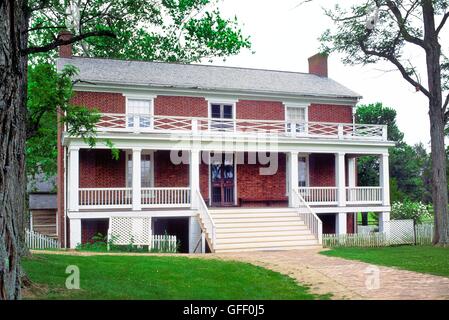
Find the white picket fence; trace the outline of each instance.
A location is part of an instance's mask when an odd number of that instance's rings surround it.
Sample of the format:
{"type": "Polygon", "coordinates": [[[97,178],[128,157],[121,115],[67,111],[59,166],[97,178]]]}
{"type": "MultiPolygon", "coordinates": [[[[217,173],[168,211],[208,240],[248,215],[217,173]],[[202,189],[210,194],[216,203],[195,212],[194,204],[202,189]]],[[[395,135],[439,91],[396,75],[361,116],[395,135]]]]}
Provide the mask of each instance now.
{"type": "Polygon", "coordinates": [[[432,243],[433,235],[433,224],[419,224],[414,226],[413,220],[392,220],[385,223],[385,232],[368,232],[368,229],[363,229],[362,233],[352,234],[345,234],[341,235],[331,234],[323,234],[323,247],[381,247],[385,246],[413,244],[420,245],[428,245],[432,243]]]}
{"type": "Polygon", "coordinates": [[[385,233],[376,232],[376,233],[350,234],[344,234],[340,235],[336,234],[323,234],[323,246],[326,247],[336,248],[337,247],[379,247],[387,245],[387,238],[385,233]]]}
{"type": "Polygon", "coordinates": [[[178,245],[176,236],[170,235],[152,235],[151,246],[151,250],[154,251],[168,253],[176,253],[178,249],[177,247],[178,245]]]}
{"type": "Polygon", "coordinates": [[[30,249],[57,249],[61,247],[59,241],[55,239],[51,238],[47,236],[34,231],[26,229],[26,230],[25,234],[27,247],[30,249]]]}
{"type": "Polygon", "coordinates": [[[416,244],[421,245],[428,245],[432,244],[433,238],[434,227],[433,223],[426,223],[424,224],[420,224],[415,226],[415,228],[416,244]]]}

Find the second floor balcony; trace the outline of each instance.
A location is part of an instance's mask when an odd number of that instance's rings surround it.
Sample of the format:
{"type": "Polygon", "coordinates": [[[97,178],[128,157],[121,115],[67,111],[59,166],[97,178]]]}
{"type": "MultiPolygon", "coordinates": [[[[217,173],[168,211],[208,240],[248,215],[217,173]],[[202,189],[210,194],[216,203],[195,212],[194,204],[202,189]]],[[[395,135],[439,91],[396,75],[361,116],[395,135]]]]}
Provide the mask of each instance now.
{"type": "Polygon", "coordinates": [[[174,116],[139,114],[123,114],[103,113],[97,125],[98,131],[105,132],[161,133],[184,134],[200,135],[207,134],[248,135],[264,135],[268,137],[273,136],[298,139],[318,138],[325,139],[350,140],[383,141],[387,142],[387,125],[379,125],[324,122],[296,122],[285,120],[230,119],[224,118],[207,118],[174,116]]]}

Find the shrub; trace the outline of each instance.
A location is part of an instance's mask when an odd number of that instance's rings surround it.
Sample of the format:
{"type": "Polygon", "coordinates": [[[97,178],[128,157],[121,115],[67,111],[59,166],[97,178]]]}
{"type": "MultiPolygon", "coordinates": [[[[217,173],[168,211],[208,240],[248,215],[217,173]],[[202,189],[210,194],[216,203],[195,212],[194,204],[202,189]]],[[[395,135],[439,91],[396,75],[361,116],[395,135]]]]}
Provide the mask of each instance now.
{"type": "Polygon", "coordinates": [[[431,214],[427,206],[421,202],[414,202],[410,200],[406,200],[402,202],[393,202],[391,209],[391,217],[393,220],[404,219],[412,219],[418,224],[431,219],[431,214]]]}

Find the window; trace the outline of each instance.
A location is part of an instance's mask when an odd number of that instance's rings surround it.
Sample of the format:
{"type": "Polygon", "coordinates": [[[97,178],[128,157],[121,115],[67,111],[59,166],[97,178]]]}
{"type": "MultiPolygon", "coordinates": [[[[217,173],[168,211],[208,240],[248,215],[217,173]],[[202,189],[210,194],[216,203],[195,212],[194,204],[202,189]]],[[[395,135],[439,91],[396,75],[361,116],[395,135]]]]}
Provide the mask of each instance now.
{"type": "MultiPolygon", "coordinates": [[[[152,187],[153,183],[153,179],[152,178],[153,174],[152,169],[152,155],[147,153],[148,154],[141,154],[141,188],[147,188],[152,187]]],[[[127,154],[127,175],[126,177],[127,187],[132,187],[132,174],[133,170],[132,159],[132,154],[127,154]]]]}
{"type": "Polygon", "coordinates": [[[306,132],[307,112],[307,107],[303,106],[287,106],[286,109],[286,117],[287,125],[286,129],[288,133],[292,132],[292,124],[294,124],[294,132],[299,133],[301,133],[306,132]]]}
{"type": "Polygon", "coordinates": [[[150,100],[136,99],[127,99],[127,127],[135,127],[135,121],[138,121],[138,126],[141,128],[147,128],[151,126],[151,106],[152,104],[150,100]]]}
{"type": "Polygon", "coordinates": [[[210,114],[212,119],[211,124],[211,129],[218,131],[228,131],[232,130],[234,126],[233,115],[233,104],[218,104],[214,103],[210,105],[210,114]],[[219,119],[221,120],[214,120],[219,119]]]}

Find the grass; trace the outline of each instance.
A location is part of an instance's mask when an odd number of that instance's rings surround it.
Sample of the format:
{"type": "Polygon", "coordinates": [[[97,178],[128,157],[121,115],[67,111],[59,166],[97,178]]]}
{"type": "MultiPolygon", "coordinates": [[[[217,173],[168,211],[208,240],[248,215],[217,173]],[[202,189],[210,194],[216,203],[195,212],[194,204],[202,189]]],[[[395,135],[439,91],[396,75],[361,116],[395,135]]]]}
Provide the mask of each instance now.
{"type": "Polygon", "coordinates": [[[320,252],[324,255],[338,257],[366,262],[380,265],[396,267],[402,269],[424,273],[449,277],[449,248],[426,246],[399,246],[397,247],[367,248],[337,248],[327,251],[320,252]]]}
{"type": "Polygon", "coordinates": [[[290,277],[259,267],[244,263],[226,261],[167,256],[81,256],[37,254],[23,261],[24,268],[31,280],[39,290],[34,290],[29,298],[42,299],[218,299],[327,299],[329,295],[319,296],[311,294],[306,286],[300,286],[290,277]],[[80,290],[69,290],[65,288],[65,282],[68,275],[65,271],[68,265],[76,265],[80,271],[80,290]]]}

